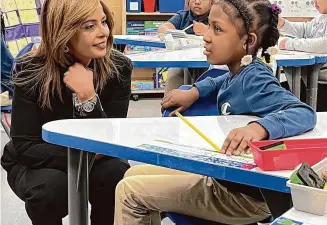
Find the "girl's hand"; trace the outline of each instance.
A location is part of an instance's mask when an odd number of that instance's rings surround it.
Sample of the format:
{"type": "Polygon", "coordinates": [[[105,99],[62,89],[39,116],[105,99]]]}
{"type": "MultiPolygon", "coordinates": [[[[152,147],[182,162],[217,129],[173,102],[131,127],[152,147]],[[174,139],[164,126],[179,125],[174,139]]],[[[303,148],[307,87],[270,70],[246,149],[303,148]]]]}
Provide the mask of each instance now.
{"type": "Polygon", "coordinates": [[[265,128],[264,128],[258,123],[254,122],[244,127],[233,129],[226,138],[222,148],[221,152],[230,156],[233,155],[250,154],[251,152],[248,145],[248,142],[251,141],[257,140],[257,141],[265,139],[268,137],[268,133],[265,128]]]}
{"type": "Polygon", "coordinates": [[[90,70],[86,69],[83,65],[79,63],[75,63],[75,64],[71,66],[65,74],[63,80],[67,87],[71,89],[74,93],[76,93],[77,97],[80,102],[83,102],[95,96],[95,91],[93,81],[93,72],[90,70]]]}
{"type": "Polygon", "coordinates": [[[177,106],[178,108],[174,111],[169,114],[169,116],[174,116],[176,112],[180,112],[184,111],[192,105],[199,97],[199,93],[197,89],[197,88],[194,87],[189,90],[180,90],[176,89],[169,92],[167,94],[164,98],[161,104],[163,109],[169,108],[170,107],[177,106]]]}
{"type": "Polygon", "coordinates": [[[283,38],[279,43],[279,49],[284,50],[286,49],[286,44],[289,39],[290,38],[283,38]]]}

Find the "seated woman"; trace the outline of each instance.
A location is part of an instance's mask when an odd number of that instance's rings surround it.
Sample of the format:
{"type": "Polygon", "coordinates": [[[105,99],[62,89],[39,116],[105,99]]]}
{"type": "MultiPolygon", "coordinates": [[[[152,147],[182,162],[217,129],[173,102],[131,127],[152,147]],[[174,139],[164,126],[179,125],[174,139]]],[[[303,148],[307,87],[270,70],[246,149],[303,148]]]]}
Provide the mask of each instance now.
{"type": "MultiPolygon", "coordinates": [[[[131,74],[132,66],[130,61],[120,53],[112,49],[113,41],[113,19],[111,13],[101,0],[44,0],[40,17],[41,27],[41,43],[37,50],[25,55],[18,61],[15,74],[13,74],[14,90],[11,135],[12,140],[5,147],[4,153],[1,159],[1,164],[8,174],[8,183],[17,196],[25,202],[25,207],[28,215],[34,225],[61,225],[63,217],[67,215],[68,200],[67,173],[67,148],[43,142],[41,135],[42,124],[56,120],[78,118],[111,118],[126,117],[131,93],[131,74]],[[79,107],[88,105],[90,107],[79,107]]],[[[111,157],[97,155],[96,160],[90,173],[89,182],[89,198],[91,206],[91,225],[113,224],[115,191],[116,184],[121,180],[129,165],[126,161],[111,157]]]]}

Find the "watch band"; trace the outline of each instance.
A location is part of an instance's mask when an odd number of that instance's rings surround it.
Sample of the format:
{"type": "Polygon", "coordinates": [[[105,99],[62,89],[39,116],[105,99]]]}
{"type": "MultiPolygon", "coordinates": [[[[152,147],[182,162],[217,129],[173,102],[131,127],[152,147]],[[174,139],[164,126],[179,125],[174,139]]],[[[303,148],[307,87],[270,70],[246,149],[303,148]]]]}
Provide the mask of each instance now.
{"type": "Polygon", "coordinates": [[[74,92],[73,94],[73,101],[75,108],[79,113],[84,113],[82,112],[88,113],[92,112],[94,109],[99,98],[97,94],[91,98],[81,103],[79,102],[76,94],[74,92]]]}

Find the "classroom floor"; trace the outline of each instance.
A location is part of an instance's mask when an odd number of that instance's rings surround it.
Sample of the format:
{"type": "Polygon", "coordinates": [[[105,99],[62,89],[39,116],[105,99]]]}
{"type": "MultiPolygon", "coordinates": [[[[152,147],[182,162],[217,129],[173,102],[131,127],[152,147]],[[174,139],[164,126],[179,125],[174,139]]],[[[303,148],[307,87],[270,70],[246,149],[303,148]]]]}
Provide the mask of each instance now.
{"type": "MultiPolygon", "coordinates": [[[[8,184],[6,180],[6,173],[1,166],[1,202],[0,209],[1,207],[0,225],[30,225],[31,223],[27,215],[24,207],[24,203],[13,193],[8,184]]],[[[129,109],[128,117],[161,117],[160,106],[160,99],[146,99],[148,100],[131,101],[129,109]]],[[[4,145],[8,142],[8,138],[2,129],[1,136],[1,154],[4,145]]],[[[174,225],[169,221],[164,219],[162,225],[174,225]]],[[[68,217],[65,217],[63,225],[68,225],[68,217]]],[[[131,162],[132,166],[136,164],[135,162],[131,162]]]]}

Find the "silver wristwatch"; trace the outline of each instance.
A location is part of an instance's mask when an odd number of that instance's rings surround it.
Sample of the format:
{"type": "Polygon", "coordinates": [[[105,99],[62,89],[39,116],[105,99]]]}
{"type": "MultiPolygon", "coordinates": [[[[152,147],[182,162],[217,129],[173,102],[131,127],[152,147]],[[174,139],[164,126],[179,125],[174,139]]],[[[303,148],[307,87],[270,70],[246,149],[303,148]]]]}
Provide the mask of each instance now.
{"type": "Polygon", "coordinates": [[[96,93],[95,96],[81,103],[79,102],[76,94],[74,92],[73,94],[73,101],[75,108],[79,113],[84,113],[82,112],[88,113],[92,112],[94,109],[98,100],[98,96],[96,93]]]}

